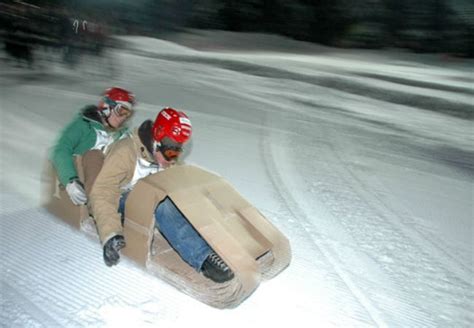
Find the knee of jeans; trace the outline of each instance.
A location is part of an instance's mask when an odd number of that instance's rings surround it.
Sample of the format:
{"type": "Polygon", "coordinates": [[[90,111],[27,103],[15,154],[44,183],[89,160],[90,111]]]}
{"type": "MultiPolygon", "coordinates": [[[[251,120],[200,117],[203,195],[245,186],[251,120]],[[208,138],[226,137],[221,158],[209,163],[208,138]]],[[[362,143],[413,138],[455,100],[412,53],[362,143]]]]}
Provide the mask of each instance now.
{"type": "Polygon", "coordinates": [[[175,207],[174,203],[172,202],[170,198],[168,198],[168,197],[164,199],[160,205],[161,206],[166,209],[169,210],[175,207]]]}
{"type": "Polygon", "coordinates": [[[163,216],[170,215],[171,211],[172,212],[174,205],[167,197],[165,200],[158,204],[157,209],[156,207],[155,214],[158,215],[163,216]]]}

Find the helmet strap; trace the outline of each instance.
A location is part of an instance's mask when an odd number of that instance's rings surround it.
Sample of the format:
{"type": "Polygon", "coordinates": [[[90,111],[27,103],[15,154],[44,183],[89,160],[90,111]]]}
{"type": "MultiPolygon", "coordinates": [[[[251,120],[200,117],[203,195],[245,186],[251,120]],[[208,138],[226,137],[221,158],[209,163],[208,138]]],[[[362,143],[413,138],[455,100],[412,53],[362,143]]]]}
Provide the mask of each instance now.
{"type": "Polygon", "coordinates": [[[104,120],[109,128],[113,128],[112,127],[109,121],[109,117],[108,116],[104,118],[104,120]]]}
{"type": "Polygon", "coordinates": [[[105,109],[101,111],[102,117],[104,117],[104,119],[109,117],[111,113],[110,109],[105,109]]]}
{"type": "Polygon", "coordinates": [[[154,140],[153,143],[152,147],[153,151],[154,152],[161,151],[161,142],[154,140]]]}
{"type": "Polygon", "coordinates": [[[107,107],[101,110],[99,110],[99,113],[103,121],[104,121],[108,128],[112,128],[112,127],[109,122],[109,118],[111,113],[110,107],[108,105],[107,107]]]}

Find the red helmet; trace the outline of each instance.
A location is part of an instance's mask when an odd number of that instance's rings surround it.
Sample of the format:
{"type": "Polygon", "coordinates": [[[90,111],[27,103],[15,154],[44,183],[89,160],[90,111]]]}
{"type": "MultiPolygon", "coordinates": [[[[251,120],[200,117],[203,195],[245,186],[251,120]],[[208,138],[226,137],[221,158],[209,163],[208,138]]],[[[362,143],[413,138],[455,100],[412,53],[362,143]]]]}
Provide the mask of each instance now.
{"type": "Polygon", "coordinates": [[[152,129],[152,133],[154,141],[159,142],[165,137],[167,137],[178,143],[183,144],[189,140],[191,136],[192,132],[192,126],[190,121],[188,117],[184,112],[178,111],[172,108],[167,107],[161,110],[158,114],[156,118],[152,129]]]}
{"type": "Polygon", "coordinates": [[[125,109],[129,111],[132,111],[135,104],[135,95],[131,92],[122,88],[118,87],[112,87],[105,90],[100,101],[98,106],[99,110],[103,112],[108,117],[113,109],[119,114],[120,109],[125,109]]]}

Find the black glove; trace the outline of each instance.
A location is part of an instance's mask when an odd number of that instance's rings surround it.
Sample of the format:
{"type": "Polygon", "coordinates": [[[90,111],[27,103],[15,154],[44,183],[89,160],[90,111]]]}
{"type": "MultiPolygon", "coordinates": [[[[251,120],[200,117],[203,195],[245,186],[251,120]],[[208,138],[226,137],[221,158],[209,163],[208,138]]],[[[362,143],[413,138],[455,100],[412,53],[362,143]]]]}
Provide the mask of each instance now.
{"type": "Polygon", "coordinates": [[[120,256],[119,251],[126,246],[124,237],[120,235],[116,235],[107,241],[103,248],[103,255],[105,263],[109,267],[117,264],[120,258],[120,256]]]}

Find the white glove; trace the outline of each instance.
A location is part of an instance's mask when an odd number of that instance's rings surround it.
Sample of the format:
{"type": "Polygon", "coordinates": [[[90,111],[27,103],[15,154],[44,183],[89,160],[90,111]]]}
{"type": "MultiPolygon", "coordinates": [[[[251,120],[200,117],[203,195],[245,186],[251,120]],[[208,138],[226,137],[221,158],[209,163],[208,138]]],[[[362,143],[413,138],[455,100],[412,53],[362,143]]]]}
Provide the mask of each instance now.
{"type": "Polygon", "coordinates": [[[76,205],[82,205],[86,204],[87,200],[87,197],[85,193],[83,185],[79,180],[75,179],[68,183],[66,187],[66,190],[72,202],[76,205]]]}

